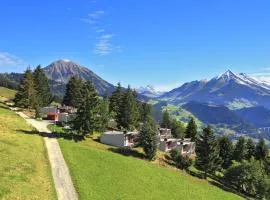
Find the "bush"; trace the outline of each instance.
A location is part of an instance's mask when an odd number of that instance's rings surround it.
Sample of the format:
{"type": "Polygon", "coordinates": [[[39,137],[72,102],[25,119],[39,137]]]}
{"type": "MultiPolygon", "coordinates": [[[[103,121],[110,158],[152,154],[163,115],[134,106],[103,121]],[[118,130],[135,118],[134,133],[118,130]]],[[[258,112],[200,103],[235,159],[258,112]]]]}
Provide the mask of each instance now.
{"type": "Polygon", "coordinates": [[[186,169],[192,165],[192,160],[187,156],[182,156],[180,152],[176,150],[172,150],[170,153],[172,159],[176,167],[180,169],[186,169]]]}
{"type": "Polygon", "coordinates": [[[269,199],[270,193],[270,186],[269,188],[270,183],[264,173],[264,170],[261,165],[259,161],[254,161],[256,160],[252,159],[248,162],[244,161],[238,164],[233,165],[229,167],[224,176],[225,183],[236,189],[240,192],[249,194],[257,199],[269,199]]]}

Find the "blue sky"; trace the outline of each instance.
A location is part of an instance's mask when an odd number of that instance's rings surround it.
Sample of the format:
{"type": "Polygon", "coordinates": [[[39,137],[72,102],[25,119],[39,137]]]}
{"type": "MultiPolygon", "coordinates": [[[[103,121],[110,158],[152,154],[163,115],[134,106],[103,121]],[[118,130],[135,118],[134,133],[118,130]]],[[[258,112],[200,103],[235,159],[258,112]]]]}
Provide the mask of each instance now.
{"type": "Polygon", "coordinates": [[[131,84],[134,88],[150,84],[155,86],[159,89],[170,89],[188,81],[210,78],[229,69],[236,72],[244,72],[249,74],[270,76],[270,1],[229,1],[192,1],[170,0],[163,1],[155,0],[82,0],[70,1],[56,0],[37,1],[31,0],[1,0],[0,7],[0,72],[22,72],[28,65],[35,66],[39,64],[46,66],[56,59],[69,59],[86,66],[106,80],[114,84],[120,81],[124,85],[131,84]]]}

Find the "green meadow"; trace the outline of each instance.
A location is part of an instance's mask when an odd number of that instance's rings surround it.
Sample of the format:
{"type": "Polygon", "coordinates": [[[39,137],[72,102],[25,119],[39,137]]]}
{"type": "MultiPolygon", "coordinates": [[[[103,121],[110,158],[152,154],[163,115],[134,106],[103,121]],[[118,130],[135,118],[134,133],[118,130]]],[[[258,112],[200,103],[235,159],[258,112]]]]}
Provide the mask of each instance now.
{"type": "Polygon", "coordinates": [[[7,200],[13,200],[20,199],[27,200],[38,199],[47,200],[56,199],[56,194],[54,188],[50,167],[44,142],[42,137],[34,134],[30,126],[14,112],[8,109],[5,105],[0,103],[0,178],[0,199],[7,200]]]}
{"type": "Polygon", "coordinates": [[[70,140],[58,139],[66,161],[70,169],[72,177],[80,197],[80,199],[86,200],[90,199],[101,200],[136,200],[140,199],[149,200],[179,200],[183,199],[204,200],[226,200],[243,199],[234,194],[225,191],[212,185],[206,181],[191,176],[179,170],[162,167],[155,163],[151,163],[142,159],[126,156],[111,151],[109,146],[100,143],[90,138],[77,143],[70,140]]]}
{"type": "Polygon", "coordinates": [[[9,100],[14,98],[14,97],[16,93],[16,92],[17,91],[13,90],[3,87],[0,86],[0,97],[3,97],[9,100]]]}

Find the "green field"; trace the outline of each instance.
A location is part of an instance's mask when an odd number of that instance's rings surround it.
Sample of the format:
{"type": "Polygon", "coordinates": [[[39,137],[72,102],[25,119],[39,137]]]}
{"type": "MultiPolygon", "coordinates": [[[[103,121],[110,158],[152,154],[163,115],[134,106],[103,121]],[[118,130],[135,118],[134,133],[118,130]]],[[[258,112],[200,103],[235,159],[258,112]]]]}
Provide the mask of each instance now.
{"type": "Polygon", "coordinates": [[[147,200],[179,200],[183,199],[204,200],[218,200],[243,199],[234,194],[222,190],[212,185],[206,181],[193,177],[181,171],[160,166],[137,158],[125,156],[109,151],[109,147],[93,140],[89,138],[85,141],[75,143],[72,141],[61,139],[59,141],[65,159],[70,169],[72,177],[80,197],[80,199],[86,200],[90,199],[101,200],[136,200],[140,199],[147,200]]]}
{"type": "Polygon", "coordinates": [[[34,199],[47,200],[56,199],[56,194],[55,192],[46,150],[44,144],[43,138],[37,135],[32,135],[32,130],[29,125],[27,125],[25,121],[12,111],[2,104],[0,104],[0,178],[0,199],[6,200],[25,199],[23,200],[34,199]]]}
{"type": "Polygon", "coordinates": [[[3,97],[9,100],[14,98],[14,97],[16,93],[16,91],[14,90],[9,89],[4,87],[0,87],[0,97],[3,97]]]}

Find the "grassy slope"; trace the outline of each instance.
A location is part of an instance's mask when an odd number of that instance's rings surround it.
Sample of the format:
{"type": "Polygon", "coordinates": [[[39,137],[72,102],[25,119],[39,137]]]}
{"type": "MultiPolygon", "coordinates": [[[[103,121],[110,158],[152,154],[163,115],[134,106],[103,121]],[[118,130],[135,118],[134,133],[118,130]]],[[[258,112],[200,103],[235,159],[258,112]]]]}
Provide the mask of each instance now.
{"type": "Polygon", "coordinates": [[[41,200],[50,199],[56,199],[53,182],[43,140],[40,136],[28,134],[25,134],[24,131],[31,131],[29,125],[21,118],[2,104],[0,104],[0,178],[0,199],[43,199],[41,200]]]}
{"type": "Polygon", "coordinates": [[[196,118],[193,114],[188,111],[184,109],[179,106],[171,105],[173,104],[169,104],[165,107],[163,107],[163,111],[168,110],[168,111],[172,117],[180,121],[185,123],[186,125],[192,117],[194,118],[199,128],[203,127],[203,123],[196,118]]]}
{"type": "Polygon", "coordinates": [[[70,169],[74,181],[81,199],[110,200],[129,200],[146,199],[162,200],[166,199],[170,200],[191,199],[202,200],[206,199],[210,200],[223,199],[221,200],[232,199],[241,199],[241,197],[235,195],[224,191],[211,185],[206,181],[198,179],[179,171],[158,166],[143,160],[127,157],[108,151],[108,146],[101,144],[90,139],[77,143],[71,141],[60,139],[59,141],[62,151],[70,169]]]}
{"type": "Polygon", "coordinates": [[[8,99],[13,99],[16,93],[16,91],[14,90],[9,89],[4,87],[0,87],[0,96],[5,98],[8,99]]]}

